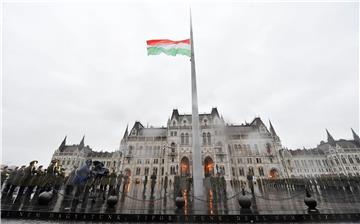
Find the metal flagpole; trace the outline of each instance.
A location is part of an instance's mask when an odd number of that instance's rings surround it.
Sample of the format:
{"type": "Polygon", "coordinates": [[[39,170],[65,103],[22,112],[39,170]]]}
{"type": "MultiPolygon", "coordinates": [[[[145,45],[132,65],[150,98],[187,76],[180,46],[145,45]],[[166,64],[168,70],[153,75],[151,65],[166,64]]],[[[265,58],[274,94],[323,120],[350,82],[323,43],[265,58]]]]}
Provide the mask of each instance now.
{"type": "MultiPolygon", "coordinates": [[[[190,11],[190,33],[191,55],[191,74],[192,96],[192,158],[193,180],[193,197],[199,197],[203,196],[203,178],[201,152],[200,143],[199,136],[200,138],[199,129],[199,124],[198,103],[197,94],[196,77],[195,64],[194,47],[193,34],[192,25],[191,8],[190,11]]],[[[202,203],[194,198],[194,203],[195,211],[199,206],[196,204],[202,203]]]]}

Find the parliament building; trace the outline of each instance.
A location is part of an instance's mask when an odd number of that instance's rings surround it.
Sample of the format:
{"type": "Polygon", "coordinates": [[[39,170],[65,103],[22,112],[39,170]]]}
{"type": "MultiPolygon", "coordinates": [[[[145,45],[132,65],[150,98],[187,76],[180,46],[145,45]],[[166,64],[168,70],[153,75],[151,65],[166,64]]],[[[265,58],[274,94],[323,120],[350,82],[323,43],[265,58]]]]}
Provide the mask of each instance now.
{"type": "MultiPolygon", "coordinates": [[[[305,177],[327,175],[360,175],[360,138],[352,129],[353,140],[336,140],[327,132],[328,137],[327,142],[322,141],[316,148],[310,149],[292,150],[282,147],[280,139],[271,123],[267,127],[259,117],[255,117],[251,122],[237,125],[225,124],[223,117],[219,115],[217,108],[212,108],[211,113],[199,114],[200,128],[200,137],[203,171],[204,177],[215,175],[224,176],[226,180],[245,180],[249,172],[256,178],[272,178],[305,177]]],[[[83,137],[80,144],[66,145],[66,137],[59,147],[55,150],[52,159],[58,159],[68,174],[73,169],[82,165],[88,159],[101,161],[110,170],[130,176],[133,181],[140,181],[143,176],[155,173],[160,178],[168,175],[171,181],[175,175],[192,176],[192,114],[180,114],[178,110],[174,109],[165,127],[146,127],[137,120],[131,128],[127,127],[120,143],[119,149],[113,152],[95,152],[89,146],[85,146],[83,137]]]]}

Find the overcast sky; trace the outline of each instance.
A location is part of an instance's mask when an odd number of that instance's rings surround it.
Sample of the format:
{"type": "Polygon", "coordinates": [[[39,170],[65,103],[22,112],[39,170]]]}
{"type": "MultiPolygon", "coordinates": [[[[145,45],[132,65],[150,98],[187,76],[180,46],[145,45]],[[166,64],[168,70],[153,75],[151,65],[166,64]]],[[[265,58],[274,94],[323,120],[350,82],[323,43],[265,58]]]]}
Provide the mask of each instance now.
{"type": "MultiPolygon", "coordinates": [[[[179,40],[189,38],[189,3],[176,2],[171,4],[161,1],[115,3],[58,1],[54,3],[5,3],[3,8],[2,83],[2,161],[6,164],[23,165],[36,158],[42,164],[47,165],[53,153],[67,134],[68,144],[78,144],[85,133],[85,144],[98,151],[116,151],[128,123],[130,128],[137,119],[144,125],[165,126],[173,108],[177,108],[180,113],[191,113],[190,70],[189,58],[185,56],[170,57],[165,55],[147,56],[145,40],[160,38],[179,40]]],[[[192,2],[194,36],[199,104],[199,113],[209,113],[212,107],[216,107],[227,123],[239,124],[260,116],[267,126],[270,119],[284,146],[290,148],[314,147],[326,138],[326,127],[336,138],[352,139],[350,127],[358,132],[359,128],[359,38],[358,3],[243,3],[231,1],[192,2]]]]}

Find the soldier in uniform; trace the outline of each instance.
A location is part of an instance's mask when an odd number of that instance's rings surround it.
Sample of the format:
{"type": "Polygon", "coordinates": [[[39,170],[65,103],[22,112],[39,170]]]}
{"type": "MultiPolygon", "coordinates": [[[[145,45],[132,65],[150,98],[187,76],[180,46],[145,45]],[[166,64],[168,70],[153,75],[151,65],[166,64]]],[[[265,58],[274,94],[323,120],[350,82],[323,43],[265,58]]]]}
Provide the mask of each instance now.
{"type": "Polygon", "coordinates": [[[22,195],[25,188],[30,186],[30,183],[35,173],[36,169],[35,165],[39,162],[35,160],[33,161],[31,161],[28,167],[25,168],[23,172],[23,175],[20,181],[20,188],[18,194],[20,196],[22,195]]]}
{"type": "Polygon", "coordinates": [[[148,180],[148,176],[146,175],[144,176],[143,187],[143,193],[144,195],[146,191],[146,187],[148,180]]]}
{"type": "Polygon", "coordinates": [[[20,167],[16,172],[10,188],[10,190],[8,194],[11,195],[12,195],[17,186],[20,186],[21,180],[24,173],[24,170],[26,166],[24,165],[20,167]]]}
{"type": "Polygon", "coordinates": [[[167,171],[164,179],[164,189],[165,195],[167,193],[168,181],[168,174],[167,171]]]}
{"type": "Polygon", "coordinates": [[[100,184],[101,182],[100,188],[102,193],[102,197],[104,201],[105,200],[106,190],[107,192],[107,187],[109,184],[109,175],[107,172],[101,179],[100,184]]]}
{"type": "Polygon", "coordinates": [[[117,177],[117,184],[116,191],[119,192],[120,190],[123,177],[122,171],[120,171],[120,173],[117,177]]]}
{"type": "Polygon", "coordinates": [[[75,173],[77,168],[78,167],[74,166],[72,171],[70,173],[66,179],[65,184],[65,194],[71,194],[73,192],[73,188],[74,188],[73,182],[75,175],[75,173]]]}
{"type": "Polygon", "coordinates": [[[153,175],[152,173],[150,180],[151,178],[151,195],[153,195],[156,182],[156,177],[157,179],[155,172],[153,172],[153,175]]]}
{"type": "Polygon", "coordinates": [[[7,194],[10,189],[11,186],[13,185],[15,177],[18,171],[18,167],[15,167],[15,169],[11,171],[10,172],[9,176],[6,183],[5,188],[3,190],[3,194],[7,194]]]}
{"type": "Polygon", "coordinates": [[[58,160],[54,159],[56,160],[52,160],[49,166],[47,167],[45,176],[44,181],[45,181],[44,186],[45,189],[43,190],[50,191],[54,187],[58,164],[58,160]]]}
{"type": "Polygon", "coordinates": [[[2,189],[3,185],[5,182],[8,176],[8,169],[7,171],[8,166],[4,166],[1,172],[1,187],[2,189]]]}
{"type": "Polygon", "coordinates": [[[30,196],[33,192],[34,189],[37,185],[40,173],[43,166],[39,166],[35,171],[34,169],[33,175],[27,187],[27,189],[25,195],[30,196]]]}
{"type": "Polygon", "coordinates": [[[116,179],[117,178],[114,168],[109,176],[109,195],[115,195],[115,191],[116,179]]]}
{"type": "Polygon", "coordinates": [[[251,190],[252,194],[254,194],[253,178],[253,173],[249,168],[247,178],[250,190],[251,190]]]}

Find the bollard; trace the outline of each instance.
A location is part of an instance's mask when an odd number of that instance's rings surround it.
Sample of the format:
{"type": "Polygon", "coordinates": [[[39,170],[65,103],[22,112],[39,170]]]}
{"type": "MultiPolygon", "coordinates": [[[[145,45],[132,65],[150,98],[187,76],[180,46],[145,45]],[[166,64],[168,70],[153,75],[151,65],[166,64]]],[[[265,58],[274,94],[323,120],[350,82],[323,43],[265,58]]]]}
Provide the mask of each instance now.
{"type": "Polygon", "coordinates": [[[182,194],[182,190],[181,192],[180,190],[175,200],[175,204],[178,209],[182,209],[183,208],[185,204],[185,200],[182,194]]]}
{"type": "Polygon", "coordinates": [[[108,197],[107,202],[108,207],[112,208],[116,205],[118,201],[118,197],[116,195],[112,195],[108,197]]]}
{"type": "Polygon", "coordinates": [[[317,208],[316,210],[317,202],[311,195],[308,189],[306,187],[306,196],[304,200],[305,205],[308,207],[308,212],[318,212],[317,208]]]}
{"type": "Polygon", "coordinates": [[[38,198],[38,204],[41,205],[48,205],[51,200],[53,196],[53,195],[52,191],[45,191],[41,193],[38,198]]]}
{"type": "Polygon", "coordinates": [[[242,191],[242,195],[239,196],[238,202],[241,208],[244,209],[250,209],[252,203],[251,198],[251,197],[245,194],[245,191],[243,187],[242,191]]]}

